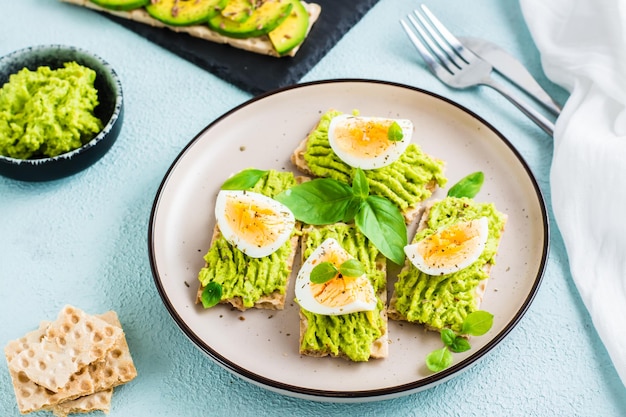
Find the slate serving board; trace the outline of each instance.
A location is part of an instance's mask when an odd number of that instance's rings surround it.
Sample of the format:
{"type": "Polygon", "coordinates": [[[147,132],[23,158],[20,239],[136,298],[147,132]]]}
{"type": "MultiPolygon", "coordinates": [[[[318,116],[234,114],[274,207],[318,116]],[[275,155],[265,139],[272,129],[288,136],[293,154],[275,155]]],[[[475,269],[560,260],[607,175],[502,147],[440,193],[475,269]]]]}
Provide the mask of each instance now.
{"type": "Polygon", "coordinates": [[[313,26],[306,40],[295,57],[276,58],[243,51],[227,45],[213,43],[187,35],[125,19],[110,14],[102,13],[108,18],[221,78],[254,95],[297,83],[342,37],[351,28],[376,4],[378,0],[360,0],[348,1],[326,0],[310,0],[322,6],[320,17],[313,26]]]}

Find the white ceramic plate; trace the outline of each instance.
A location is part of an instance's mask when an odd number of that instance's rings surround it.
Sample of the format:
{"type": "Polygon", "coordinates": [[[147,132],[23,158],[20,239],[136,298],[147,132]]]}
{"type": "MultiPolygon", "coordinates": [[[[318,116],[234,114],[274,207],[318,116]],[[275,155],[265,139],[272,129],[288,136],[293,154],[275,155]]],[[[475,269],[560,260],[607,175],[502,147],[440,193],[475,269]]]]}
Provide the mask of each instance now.
{"type": "MultiPolygon", "coordinates": [[[[154,279],[163,301],[175,321],[189,339],[219,364],[243,378],[276,392],[308,399],[330,401],[368,401],[394,397],[423,390],[451,378],[475,363],[503,339],[527,310],[540,284],[548,254],[549,231],[545,206],[539,187],[524,160],[505,138],[473,113],[442,97],[408,86],[370,80],[335,80],[298,85],[257,97],[228,112],[201,131],[177,157],[164,179],[155,199],[149,227],[149,249],[154,279]],[[204,264],[203,257],[209,247],[214,221],[214,203],[219,187],[230,175],[248,167],[291,170],[290,153],[316,124],[321,114],[332,107],[348,113],[357,108],[363,115],[412,119],[416,127],[414,139],[426,152],[446,161],[446,172],[450,186],[469,173],[480,170],[485,173],[485,184],[475,200],[492,202],[509,218],[482,307],[496,316],[489,334],[472,339],[472,350],[454,356],[454,366],[434,375],[425,367],[424,358],[431,351],[442,346],[438,333],[424,331],[420,326],[389,321],[389,358],[354,364],[344,359],[301,357],[298,352],[298,307],[293,302],[293,278],[284,311],[250,310],[242,313],[224,306],[204,310],[194,302],[197,289],[197,273],[204,264]]],[[[444,197],[447,188],[438,192],[435,197],[444,197]]],[[[389,289],[396,279],[389,276],[389,289]]]]}

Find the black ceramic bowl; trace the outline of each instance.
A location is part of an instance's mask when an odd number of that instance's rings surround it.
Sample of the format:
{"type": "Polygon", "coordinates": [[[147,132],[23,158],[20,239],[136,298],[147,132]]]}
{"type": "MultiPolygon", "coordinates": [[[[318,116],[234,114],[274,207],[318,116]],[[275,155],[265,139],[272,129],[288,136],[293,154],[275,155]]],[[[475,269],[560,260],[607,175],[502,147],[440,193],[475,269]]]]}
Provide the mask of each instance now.
{"type": "Polygon", "coordinates": [[[48,66],[53,69],[62,68],[64,63],[73,61],[96,71],[95,87],[98,92],[99,105],[94,110],[95,114],[102,122],[104,127],[92,140],[75,150],[53,157],[18,159],[0,155],[0,175],[24,181],[44,181],[57,179],[71,175],[83,170],[101,158],[111,147],[118,137],[123,122],[123,99],[121,83],[116,73],[110,65],[100,57],[80,48],[60,45],[41,45],[18,50],[0,58],[0,87],[9,81],[9,77],[23,68],[27,68],[33,71],[42,66],[48,66]]]}

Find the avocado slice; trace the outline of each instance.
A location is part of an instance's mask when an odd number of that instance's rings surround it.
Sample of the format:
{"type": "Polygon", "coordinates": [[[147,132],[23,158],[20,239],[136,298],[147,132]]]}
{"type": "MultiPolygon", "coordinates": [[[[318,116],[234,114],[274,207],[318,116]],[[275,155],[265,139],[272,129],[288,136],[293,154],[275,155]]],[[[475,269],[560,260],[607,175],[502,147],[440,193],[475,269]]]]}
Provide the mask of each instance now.
{"type": "Polygon", "coordinates": [[[290,15],[276,28],[268,33],[269,38],[275,49],[280,55],[284,55],[303,42],[307,34],[309,23],[309,16],[308,12],[300,0],[290,0],[293,5],[290,15]]]}
{"type": "Polygon", "coordinates": [[[222,16],[237,22],[243,22],[247,20],[251,15],[255,8],[255,4],[254,0],[228,0],[227,4],[221,12],[222,16]]]}
{"type": "Polygon", "coordinates": [[[107,9],[125,11],[131,10],[146,6],[150,3],[150,0],[90,0],[95,4],[99,6],[103,7],[107,9]]]}
{"type": "Polygon", "coordinates": [[[252,12],[251,16],[243,22],[239,22],[225,17],[220,13],[209,19],[208,23],[210,28],[223,35],[235,38],[246,38],[264,35],[274,29],[284,21],[289,15],[292,9],[293,5],[290,0],[267,0],[252,12]]]}
{"type": "Polygon", "coordinates": [[[195,0],[152,0],[145,8],[148,13],[157,20],[170,25],[179,26],[184,26],[197,24],[205,22],[212,17],[219,14],[221,10],[226,4],[228,0],[205,0],[201,1],[195,0]]]}

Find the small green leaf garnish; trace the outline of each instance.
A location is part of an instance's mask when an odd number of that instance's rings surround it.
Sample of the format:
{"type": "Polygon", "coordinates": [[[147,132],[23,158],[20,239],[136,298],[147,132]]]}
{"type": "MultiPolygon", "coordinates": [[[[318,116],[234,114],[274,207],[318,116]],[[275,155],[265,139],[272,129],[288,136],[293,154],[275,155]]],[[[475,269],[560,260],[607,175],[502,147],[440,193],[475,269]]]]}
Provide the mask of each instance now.
{"type": "Polygon", "coordinates": [[[330,262],[321,262],[312,269],[310,276],[310,281],[316,284],[322,284],[329,281],[335,277],[339,272],[335,265],[330,262]]]}
{"type": "Polygon", "coordinates": [[[445,346],[441,349],[437,349],[426,356],[426,364],[429,369],[434,372],[438,372],[446,368],[451,365],[453,359],[450,351],[457,353],[464,352],[471,349],[470,343],[465,336],[470,335],[475,336],[479,336],[483,335],[489,331],[493,324],[493,314],[480,310],[471,313],[467,315],[462,324],[461,335],[457,334],[451,329],[445,328],[440,331],[440,337],[445,346]]]}
{"type": "Polygon", "coordinates": [[[400,125],[395,121],[390,125],[390,126],[388,130],[387,135],[389,141],[400,141],[402,140],[404,136],[403,131],[400,125]]]}
{"type": "Polygon", "coordinates": [[[447,328],[443,328],[440,332],[441,339],[445,346],[449,346],[453,344],[456,337],[457,337],[456,333],[452,330],[447,328]]]}
{"type": "Polygon", "coordinates": [[[366,176],[362,169],[357,169],[354,176],[352,187],[346,184],[330,178],[317,179],[299,184],[277,195],[275,199],[288,207],[293,213],[296,219],[305,223],[313,225],[323,225],[335,223],[340,221],[347,222],[354,220],[357,227],[375,246],[382,254],[398,265],[403,264],[405,257],[404,248],[407,244],[407,233],[406,224],[399,208],[384,197],[369,195],[369,184],[366,176]]]}
{"type": "Polygon", "coordinates": [[[366,273],[365,268],[361,262],[356,259],[349,259],[340,265],[339,271],[343,276],[350,277],[359,277],[366,273]]]}
{"type": "Polygon", "coordinates": [[[466,317],[462,325],[462,333],[465,334],[475,336],[479,336],[483,335],[488,332],[491,328],[493,324],[494,315],[486,311],[479,310],[471,313],[466,317]]]}
{"type": "Polygon", "coordinates": [[[427,355],[426,360],[426,364],[429,370],[434,372],[438,372],[447,368],[451,365],[453,360],[452,355],[448,349],[445,345],[443,348],[434,351],[427,355]]]}
{"type": "Polygon", "coordinates": [[[329,281],[339,274],[348,277],[359,277],[365,273],[365,269],[362,263],[356,259],[349,259],[341,264],[338,270],[332,262],[321,262],[312,269],[310,277],[310,281],[316,284],[322,284],[329,281]]]}
{"type": "Polygon", "coordinates": [[[224,182],[221,188],[223,190],[248,190],[255,186],[260,179],[267,175],[268,171],[264,170],[254,169],[250,168],[239,172],[228,179],[224,182]]]}
{"type": "Polygon", "coordinates": [[[468,175],[462,179],[450,188],[447,194],[448,196],[461,198],[462,197],[472,198],[477,195],[481,188],[483,184],[484,180],[484,176],[483,172],[479,171],[468,175]]]}
{"type": "Polygon", "coordinates": [[[452,351],[456,353],[459,353],[464,352],[471,349],[471,347],[469,341],[465,338],[461,336],[456,336],[452,343],[447,347],[452,351]]]}
{"type": "Polygon", "coordinates": [[[222,295],[222,287],[220,283],[214,282],[210,282],[203,290],[201,294],[201,301],[204,308],[209,308],[214,306],[220,302],[222,295]]]}

